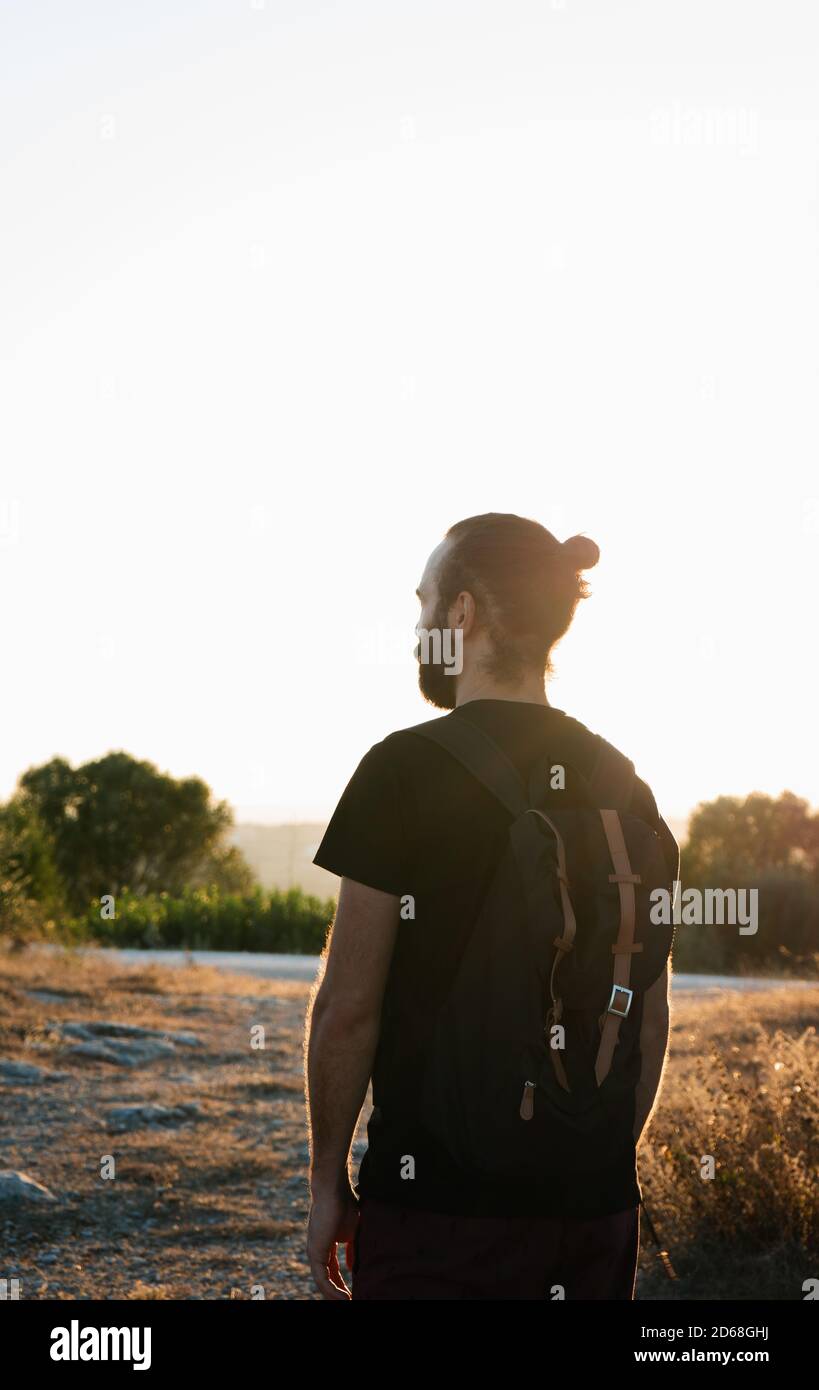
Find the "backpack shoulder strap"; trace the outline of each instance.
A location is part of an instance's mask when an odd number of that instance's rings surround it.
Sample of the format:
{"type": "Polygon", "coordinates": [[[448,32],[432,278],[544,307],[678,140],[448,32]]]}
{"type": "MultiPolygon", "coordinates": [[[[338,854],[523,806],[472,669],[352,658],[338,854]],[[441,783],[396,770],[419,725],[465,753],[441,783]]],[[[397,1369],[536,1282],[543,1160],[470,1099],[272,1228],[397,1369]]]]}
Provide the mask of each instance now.
{"type": "Polygon", "coordinates": [[[636,917],[635,885],[640,883],[639,875],[634,875],[620,817],[628,809],[636,777],[634,764],[610,744],[601,738],[596,765],[590,779],[590,785],[603,826],[614,873],[609,876],[609,883],[617,883],[620,903],[620,920],[616,942],[613,946],[613,985],[607,1008],[600,1018],[600,1041],[595,1064],[595,1074],[598,1086],[602,1085],[611,1070],[623,1018],[629,1015],[634,992],[630,986],[632,954],[642,951],[642,944],[635,943],[636,917]]]}
{"type": "Polygon", "coordinates": [[[633,762],[606,741],[601,739],[596,763],[589,780],[589,786],[596,803],[600,808],[627,811],[636,779],[636,774],[633,762]]]}
{"type": "Polygon", "coordinates": [[[445,749],[503,804],[515,819],[529,808],[529,801],[523,780],[512,762],[491,738],[469,720],[445,715],[405,730],[429,739],[445,749]]]}

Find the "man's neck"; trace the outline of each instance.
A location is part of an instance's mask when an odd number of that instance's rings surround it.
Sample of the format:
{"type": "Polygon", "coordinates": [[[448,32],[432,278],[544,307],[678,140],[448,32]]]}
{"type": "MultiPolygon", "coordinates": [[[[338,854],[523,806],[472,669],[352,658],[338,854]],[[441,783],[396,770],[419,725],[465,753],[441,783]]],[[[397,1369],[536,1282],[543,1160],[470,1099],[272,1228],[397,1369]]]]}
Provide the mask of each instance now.
{"type": "Polygon", "coordinates": [[[545,691],[542,676],[535,676],[515,686],[506,685],[484,678],[469,678],[468,673],[463,673],[457,678],[456,707],[475,700],[483,699],[537,704],[548,706],[548,700],[545,691]]]}

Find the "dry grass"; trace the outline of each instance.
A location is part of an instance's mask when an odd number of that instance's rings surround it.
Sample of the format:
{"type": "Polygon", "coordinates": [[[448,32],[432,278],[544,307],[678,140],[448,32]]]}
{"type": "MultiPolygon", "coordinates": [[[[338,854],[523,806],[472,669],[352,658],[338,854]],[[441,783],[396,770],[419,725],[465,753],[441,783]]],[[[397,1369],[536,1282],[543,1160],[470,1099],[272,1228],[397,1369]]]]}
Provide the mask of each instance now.
{"type": "Polygon", "coordinates": [[[661,1240],[668,1248],[679,1279],[675,1286],[664,1277],[644,1222],[640,1288],[642,1297],[802,1299],[802,1280],[819,1275],[816,1241],[819,1224],[819,1186],[817,1179],[819,1100],[819,1041],[815,1027],[819,989],[810,991],[786,990],[744,995],[724,994],[719,1000],[684,998],[673,1008],[671,1048],[660,1105],[640,1152],[640,1172],[644,1198],[661,1240]],[[714,1157],[714,1178],[701,1177],[705,1155],[714,1157]]]}

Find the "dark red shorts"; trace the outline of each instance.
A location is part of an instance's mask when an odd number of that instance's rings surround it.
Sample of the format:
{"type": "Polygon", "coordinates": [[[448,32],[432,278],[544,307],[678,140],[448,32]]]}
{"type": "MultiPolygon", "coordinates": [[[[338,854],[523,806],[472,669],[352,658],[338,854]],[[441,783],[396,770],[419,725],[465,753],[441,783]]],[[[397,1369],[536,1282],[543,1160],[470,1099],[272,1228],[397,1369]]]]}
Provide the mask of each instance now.
{"type": "Polygon", "coordinates": [[[595,1219],[548,1217],[471,1217],[410,1210],[364,1198],[361,1202],[354,1247],[352,1299],[555,1299],[561,1296],[575,1300],[632,1300],[634,1295],[639,1239],[639,1207],[595,1219]]]}

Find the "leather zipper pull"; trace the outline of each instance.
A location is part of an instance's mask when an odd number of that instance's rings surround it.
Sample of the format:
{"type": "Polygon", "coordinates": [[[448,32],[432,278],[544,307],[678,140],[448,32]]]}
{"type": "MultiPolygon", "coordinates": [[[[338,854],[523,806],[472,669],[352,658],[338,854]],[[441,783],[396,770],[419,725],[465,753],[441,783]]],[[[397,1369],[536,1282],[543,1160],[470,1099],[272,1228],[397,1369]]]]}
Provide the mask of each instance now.
{"type": "Polygon", "coordinates": [[[534,1103],[535,1083],[526,1080],[524,1087],[519,1111],[521,1119],[528,1121],[532,1119],[534,1111],[534,1103]]]}

